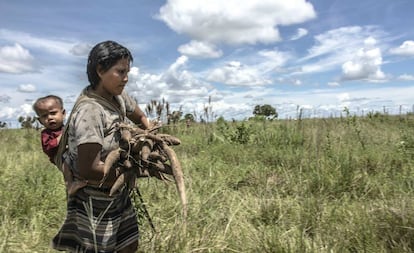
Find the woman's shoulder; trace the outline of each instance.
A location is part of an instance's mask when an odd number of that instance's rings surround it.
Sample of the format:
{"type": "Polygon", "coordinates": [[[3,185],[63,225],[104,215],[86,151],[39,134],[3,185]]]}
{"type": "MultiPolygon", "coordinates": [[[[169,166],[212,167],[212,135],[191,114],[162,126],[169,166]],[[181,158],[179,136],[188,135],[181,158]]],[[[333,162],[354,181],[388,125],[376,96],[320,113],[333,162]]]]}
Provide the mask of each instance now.
{"type": "Polygon", "coordinates": [[[92,99],[87,99],[82,101],[74,108],[74,112],[89,112],[87,113],[93,112],[102,111],[103,109],[102,105],[92,99]]]}

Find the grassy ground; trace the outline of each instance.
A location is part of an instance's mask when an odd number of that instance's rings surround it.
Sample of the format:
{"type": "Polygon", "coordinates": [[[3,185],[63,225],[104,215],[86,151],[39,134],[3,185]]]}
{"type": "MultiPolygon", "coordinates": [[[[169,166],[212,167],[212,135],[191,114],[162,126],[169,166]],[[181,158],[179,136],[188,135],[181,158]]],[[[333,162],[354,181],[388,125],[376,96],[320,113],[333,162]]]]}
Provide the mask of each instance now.
{"type": "MultiPolygon", "coordinates": [[[[414,118],[376,115],[369,118],[357,118],[350,116],[339,119],[313,119],[293,121],[255,122],[219,122],[215,124],[171,127],[165,131],[182,139],[182,145],[174,147],[184,168],[189,206],[189,213],[186,226],[182,224],[180,216],[180,204],[174,185],[168,185],[155,179],[140,179],[138,185],[156,229],[154,233],[143,213],[138,212],[142,231],[139,252],[414,252],[414,118]]],[[[65,196],[62,177],[41,151],[39,132],[23,130],[0,130],[0,188],[0,252],[55,252],[49,248],[50,241],[63,221],[65,213],[65,196]]],[[[137,209],[143,206],[136,200],[137,209]]]]}

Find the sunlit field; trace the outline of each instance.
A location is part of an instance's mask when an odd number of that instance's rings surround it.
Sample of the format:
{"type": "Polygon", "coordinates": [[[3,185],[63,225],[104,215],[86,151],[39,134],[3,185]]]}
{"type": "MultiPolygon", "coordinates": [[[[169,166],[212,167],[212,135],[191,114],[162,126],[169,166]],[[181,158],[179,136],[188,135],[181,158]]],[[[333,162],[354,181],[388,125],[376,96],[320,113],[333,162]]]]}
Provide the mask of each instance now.
{"type": "MultiPolygon", "coordinates": [[[[181,139],[182,145],[173,146],[181,162],[185,176],[189,209],[185,226],[180,214],[180,203],[174,184],[164,182],[154,178],[138,180],[138,186],[144,203],[134,195],[141,232],[139,252],[376,252],[414,252],[414,115],[391,116],[376,114],[361,118],[349,115],[342,118],[231,122],[220,120],[215,123],[186,125],[182,123],[172,126],[166,126],[161,130],[181,139]],[[155,231],[144,212],[144,205],[150,215],[155,231]]],[[[41,151],[39,131],[23,129],[2,129],[0,133],[0,248],[0,252],[56,252],[50,248],[50,241],[64,220],[66,201],[62,176],[41,151]]]]}

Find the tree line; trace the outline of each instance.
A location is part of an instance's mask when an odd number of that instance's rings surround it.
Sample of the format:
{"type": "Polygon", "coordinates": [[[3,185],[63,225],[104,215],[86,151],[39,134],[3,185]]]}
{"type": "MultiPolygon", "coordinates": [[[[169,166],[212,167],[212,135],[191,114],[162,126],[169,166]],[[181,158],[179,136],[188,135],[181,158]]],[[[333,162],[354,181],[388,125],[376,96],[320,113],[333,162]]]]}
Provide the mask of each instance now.
{"type": "MultiPolygon", "coordinates": [[[[182,107],[178,108],[180,109],[171,111],[169,103],[163,99],[160,101],[152,100],[146,105],[145,110],[148,117],[156,118],[156,120],[165,122],[169,125],[170,124],[175,124],[181,121],[190,122],[195,122],[197,118],[197,114],[195,111],[192,113],[188,113],[183,116],[182,107]]],[[[268,104],[262,105],[256,105],[253,110],[254,118],[270,120],[277,119],[278,114],[275,108],[268,104]]],[[[18,121],[23,129],[28,129],[33,128],[38,130],[41,126],[35,116],[19,116],[18,121]]],[[[215,118],[211,103],[211,96],[208,104],[204,106],[203,113],[199,117],[199,122],[203,123],[210,122],[215,118]]],[[[0,128],[7,128],[7,123],[0,121],[0,128]]]]}

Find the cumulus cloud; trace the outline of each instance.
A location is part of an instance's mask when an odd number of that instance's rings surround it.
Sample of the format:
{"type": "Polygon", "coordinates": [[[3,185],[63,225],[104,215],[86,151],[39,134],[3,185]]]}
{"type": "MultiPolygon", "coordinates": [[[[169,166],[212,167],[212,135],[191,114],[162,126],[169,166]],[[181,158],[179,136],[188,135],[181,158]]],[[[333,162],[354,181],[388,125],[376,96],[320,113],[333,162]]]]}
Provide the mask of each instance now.
{"type": "Polygon", "coordinates": [[[16,109],[11,107],[1,107],[0,110],[0,118],[3,120],[1,121],[12,120],[10,119],[15,120],[17,118],[15,114],[16,109]]]}
{"type": "Polygon", "coordinates": [[[392,54],[406,56],[414,56],[414,41],[410,40],[406,40],[408,41],[404,41],[403,44],[398,47],[390,49],[390,53],[392,54]]]}
{"type": "Polygon", "coordinates": [[[31,104],[24,104],[20,106],[19,111],[20,111],[25,115],[29,115],[33,114],[33,108],[31,104]]]}
{"type": "Polygon", "coordinates": [[[23,104],[17,107],[12,107],[8,106],[2,107],[0,109],[0,117],[2,120],[3,121],[16,121],[18,117],[23,116],[30,116],[34,114],[31,104],[23,104]]]}
{"type": "Polygon", "coordinates": [[[19,84],[18,91],[26,93],[32,93],[36,91],[36,87],[32,84],[21,84],[20,86],[19,84]]]}
{"type": "MultiPolygon", "coordinates": [[[[219,63],[217,67],[206,71],[205,77],[208,81],[226,84],[232,86],[249,86],[251,87],[267,85],[272,83],[273,76],[278,72],[284,72],[283,68],[292,57],[292,55],[288,52],[280,51],[277,49],[269,50],[261,50],[252,54],[245,54],[241,59],[219,63]]],[[[289,83],[296,85],[301,85],[301,80],[290,78],[289,83]]]]}
{"type": "Polygon", "coordinates": [[[12,46],[8,46],[0,47],[0,72],[7,73],[12,73],[16,74],[34,71],[33,62],[34,58],[27,49],[23,48],[20,44],[16,43],[12,46]]]}
{"type": "Polygon", "coordinates": [[[312,4],[305,0],[290,0],[292,1],[278,0],[246,1],[231,0],[223,1],[219,0],[203,1],[179,0],[169,0],[165,5],[160,8],[157,18],[163,21],[173,30],[181,34],[188,34],[193,40],[233,44],[239,44],[246,43],[250,44],[261,43],[270,43],[282,40],[277,27],[303,23],[316,17],[316,14],[312,4]]]}
{"type": "Polygon", "coordinates": [[[207,80],[222,83],[233,86],[253,86],[270,84],[271,81],[262,77],[260,73],[254,68],[249,67],[244,65],[237,61],[231,61],[224,66],[220,68],[213,69],[208,75],[207,80]]]}
{"type": "Polygon", "coordinates": [[[303,28],[298,28],[296,34],[291,37],[290,40],[297,40],[307,35],[308,34],[308,30],[307,30],[303,28]]]}
{"type": "Polygon", "coordinates": [[[180,46],[178,50],[181,54],[186,55],[191,57],[202,58],[217,58],[222,56],[222,51],[217,49],[214,44],[211,43],[192,40],[191,42],[180,46]]]}
{"type": "Polygon", "coordinates": [[[362,48],[357,51],[354,59],[346,62],[342,66],[343,80],[366,80],[375,82],[382,81],[386,80],[386,75],[382,72],[381,68],[382,62],[382,56],[380,48],[375,47],[376,42],[374,38],[370,37],[365,40],[365,48],[362,48]]]}
{"type": "Polygon", "coordinates": [[[180,56],[166,71],[160,74],[140,73],[139,69],[135,67],[131,68],[129,75],[130,80],[127,89],[132,95],[138,99],[139,103],[149,103],[148,99],[154,99],[159,100],[164,99],[173,104],[176,103],[182,103],[188,100],[195,100],[201,97],[208,96],[209,92],[212,89],[211,85],[203,81],[187,70],[186,65],[188,61],[188,57],[184,56],[180,56]]]}

